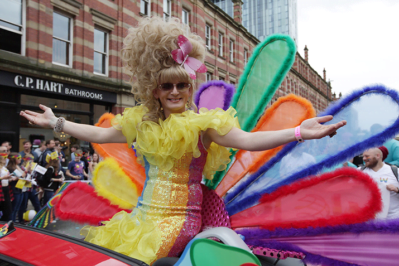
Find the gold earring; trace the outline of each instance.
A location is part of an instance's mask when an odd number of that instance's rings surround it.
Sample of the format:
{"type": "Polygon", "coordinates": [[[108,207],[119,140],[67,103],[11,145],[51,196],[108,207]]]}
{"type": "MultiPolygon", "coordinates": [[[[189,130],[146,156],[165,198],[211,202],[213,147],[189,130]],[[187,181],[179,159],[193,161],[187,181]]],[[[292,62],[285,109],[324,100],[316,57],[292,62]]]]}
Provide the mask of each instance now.
{"type": "Polygon", "coordinates": [[[188,100],[186,105],[187,109],[191,109],[191,102],[192,101],[188,100]]]}

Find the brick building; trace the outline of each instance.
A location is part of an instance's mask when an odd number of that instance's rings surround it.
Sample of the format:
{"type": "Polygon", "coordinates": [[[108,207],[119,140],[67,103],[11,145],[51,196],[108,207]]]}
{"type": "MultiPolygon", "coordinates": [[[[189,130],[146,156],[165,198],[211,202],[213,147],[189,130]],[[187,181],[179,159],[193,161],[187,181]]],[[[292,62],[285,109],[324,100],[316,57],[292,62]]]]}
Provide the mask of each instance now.
{"type": "MultiPolygon", "coordinates": [[[[0,8],[0,141],[10,140],[17,151],[21,143],[25,139],[48,139],[54,137],[52,130],[39,128],[20,118],[18,114],[22,109],[38,110],[39,102],[53,108],[55,113],[75,122],[94,124],[103,112],[111,111],[119,114],[125,107],[134,106],[134,100],[130,92],[129,78],[123,71],[119,55],[128,28],[136,24],[139,18],[146,15],[157,15],[165,17],[179,17],[183,23],[188,23],[192,30],[204,38],[208,49],[205,63],[208,68],[208,73],[198,75],[197,84],[212,79],[222,79],[231,83],[237,83],[243,68],[256,45],[260,42],[241,25],[242,9],[242,0],[233,0],[234,10],[234,18],[229,16],[209,0],[132,0],[128,1],[118,0],[1,0],[0,8]]],[[[295,64],[278,92],[277,96],[292,92],[310,99],[319,111],[323,109],[331,99],[331,87],[309,65],[298,53],[295,64]]],[[[65,146],[78,140],[65,137],[65,146]]],[[[84,146],[89,144],[79,143],[84,146]]]]}
{"type": "Polygon", "coordinates": [[[297,51],[295,61],[290,71],[285,78],[276,94],[276,98],[282,96],[292,93],[307,99],[311,102],[317,113],[324,110],[335,97],[331,90],[330,82],[327,82],[326,77],[326,69],[323,70],[323,77],[320,76],[310,65],[308,61],[308,49],[305,45],[304,53],[305,57],[304,59],[297,51]]]}

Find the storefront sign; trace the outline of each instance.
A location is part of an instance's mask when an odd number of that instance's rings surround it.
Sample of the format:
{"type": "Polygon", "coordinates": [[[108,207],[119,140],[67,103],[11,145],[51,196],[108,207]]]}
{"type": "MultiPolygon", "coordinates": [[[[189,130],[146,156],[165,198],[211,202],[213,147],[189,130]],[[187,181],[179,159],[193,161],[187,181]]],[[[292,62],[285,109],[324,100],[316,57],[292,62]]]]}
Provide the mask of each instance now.
{"type": "Polygon", "coordinates": [[[43,92],[64,95],[98,101],[110,103],[116,103],[116,93],[98,90],[60,82],[56,82],[48,80],[26,76],[4,71],[0,71],[0,84],[5,86],[21,88],[22,89],[35,90],[39,92],[43,92]]]}

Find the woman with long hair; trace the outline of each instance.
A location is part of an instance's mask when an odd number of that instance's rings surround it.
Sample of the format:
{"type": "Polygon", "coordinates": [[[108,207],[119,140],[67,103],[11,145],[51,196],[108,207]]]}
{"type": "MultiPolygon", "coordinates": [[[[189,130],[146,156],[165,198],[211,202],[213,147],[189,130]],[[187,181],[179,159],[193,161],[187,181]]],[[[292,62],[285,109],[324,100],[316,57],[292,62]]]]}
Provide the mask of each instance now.
{"type": "MultiPolygon", "coordinates": [[[[204,72],[205,44],[199,36],[191,32],[188,26],[175,19],[164,22],[161,17],[143,18],[136,27],[130,28],[122,50],[122,59],[132,79],[132,91],[139,106],[124,109],[123,115],[117,115],[112,122],[113,127],[103,128],[73,123],[62,118],[55,117],[50,107],[39,105],[44,112],[21,111],[21,115],[34,124],[64,132],[81,140],[97,143],[127,143],[134,146],[138,159],[146,168],[147,178],[144,189],[133,213],[119,212],[109,221],[104,222],[104,226],[94,227],[85,227],[82,231],[87,241],[116,251],[138,259],[150,264],[159,258],[178,255],[201,228],[201,214],[202,192],[200,185],[203,175],[210,180],[216,171],[223,170],[229,162],[229,151],[224,147],[254,151],[270,149],[297,140],[294,128],[277,131],[266,131],[251,133],[241,131],[233,108],[226,110],[201,110],[199,114],[193,100],[195,89],[195,72],[183,64],[187,61],[196,62],[198,71],[204,72]],[[188,55],[181,59],[181,46],[193,47],[188,55]]],[[[345,125],[345,120],[329,126],[319,124],[331,120],[332,116],[304,120],[300,127],[300,134],[303,139],[319,138],[334,134],[337,129],[345,125]]]]}
{"type": "Polygon", "coordinates": [[[54,195],[54,194],[64,180],[64,177],[62,172],[59,168],[60,163],[58,155],[56,151],[49,155],[48,154],[49,158],[46,160],[48,163],[46,166],[47,170],[45,174],[44,173],[44,178],[46,186],[43,187],[44,193],[44,197],[43,202],[44,206],[54,195]],[[53,155],[55,156],[50,156],[53,155]]]}
{"type": "Polygon", "coordinates": [[[94,152],[91,157],[91,159],[89,163],[89,179],[91,179],[95,168],[98,164],[100,162],[100,158],[98,154],[99,153],[94,152]]]}
{"type": "Polygon", "coordinates": [[[12,207],[13,196],[12,189],[9,188],[9,181],[12,177],[11,173],[8,170],[5,166],[6,166],[8,155],[6,151],[5,147],[0,147],[0,149],[5,149],[0,151],[0,205],[0,210],[2,213],[2,215],[0,219],[2,221],[9,221],[10,217],[11,217],[12,207]]]}
{"type": "MultiPolygon", "coordinates": [[[[24,194],[22,189],[16,187],[16,185],[20,177],[23,178],[27,177],[26,176],[26,172],[19,166],[21,164],[22,158],[20,154],[15,152],[11,152],[8,157],[9,161],[7,165],[8,170],[13,176],[10,182],[10,189],[12,189],[14,197],[14,199],[12,202],[12,210],[10,219],[16,222],[17,215],[22,204],[24,199],[24,194]]],[[[18,218],[19,222],[22,222],[22,216],[18,218]]]]}

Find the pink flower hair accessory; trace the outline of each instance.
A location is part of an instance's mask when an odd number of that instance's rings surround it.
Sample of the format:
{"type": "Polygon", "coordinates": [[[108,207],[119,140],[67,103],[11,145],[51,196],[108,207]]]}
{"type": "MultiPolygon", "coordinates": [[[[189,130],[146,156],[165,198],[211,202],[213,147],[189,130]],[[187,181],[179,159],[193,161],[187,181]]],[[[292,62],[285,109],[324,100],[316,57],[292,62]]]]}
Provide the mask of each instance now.
{"type": "Polygon", "coordinates": [[[196,79],[196,75],[195,72],[204,73],[208,70],[207,69],[205,65],[200,61],[199,60],[192,57],[189,57],[189,54],[192,50],[192,45],[188,39],[183,35],[179,35],[177,43],[180,48],[172,51],[171,53],[174,60],[179,64],[185,68],[191,79],[196,79]]]}

